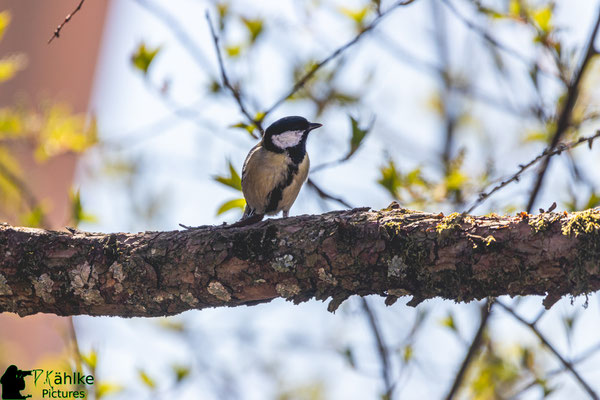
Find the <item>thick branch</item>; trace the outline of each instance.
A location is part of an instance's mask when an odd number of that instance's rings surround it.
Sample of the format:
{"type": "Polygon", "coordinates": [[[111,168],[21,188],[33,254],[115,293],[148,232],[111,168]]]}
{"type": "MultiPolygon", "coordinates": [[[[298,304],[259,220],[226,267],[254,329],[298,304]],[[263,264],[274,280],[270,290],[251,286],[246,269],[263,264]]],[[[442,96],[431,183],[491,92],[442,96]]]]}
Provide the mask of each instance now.
{"type": "Polygon", "coordinates": [[[547,295],[545,303],[548,307],[565,294],[575,295],[600,290],[600,272],[597,261],[600,257],[600,209],[570,214],[546,213],[536,216],[500,217],[496,216],[474,217],[457,214],[446,216],[405,210],[394,203],[383,211],[368,211],[361,209],[266,221],[247,227],[210,226],[184,231],[101,234],[80,232],[68,233],[0,225],[0,309],[25,315],[40,312],[70,315],[158,316],[176,314],[190,309],[257,304],[281,297],[298,302],[333,297],[329,309],[334,311],[347,296],[376,294],[388,297],[388,305],[400,296],[413,295],[412,305],[433,297],[465,301],[503,295],[547,295]]]}

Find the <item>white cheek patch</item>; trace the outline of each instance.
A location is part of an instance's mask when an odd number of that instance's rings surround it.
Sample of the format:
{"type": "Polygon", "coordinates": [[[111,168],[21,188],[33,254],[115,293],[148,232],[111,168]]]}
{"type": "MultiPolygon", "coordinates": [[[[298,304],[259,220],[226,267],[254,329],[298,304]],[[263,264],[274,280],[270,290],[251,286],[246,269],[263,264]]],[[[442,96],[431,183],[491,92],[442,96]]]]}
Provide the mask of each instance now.
{"type": "Polygon", "coordinates": [[[287,131],[277,135],[272,136],[272,142],[278,147],[282,149],[293,147],[300,143],[303,137],[304,131],[300,130],[295,131],[287,131]]]}

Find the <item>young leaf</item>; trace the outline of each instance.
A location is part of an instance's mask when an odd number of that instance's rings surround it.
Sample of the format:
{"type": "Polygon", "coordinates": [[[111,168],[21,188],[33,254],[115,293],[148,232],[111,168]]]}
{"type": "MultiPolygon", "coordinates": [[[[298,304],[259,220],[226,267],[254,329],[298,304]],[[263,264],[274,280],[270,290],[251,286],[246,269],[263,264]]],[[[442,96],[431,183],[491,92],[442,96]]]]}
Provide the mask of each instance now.
{"type": "Polygon", "coordinates": [[[2,39],[6,29],[8,26],[10,22],[11,18],[10,12],[5,10],[0,12],[0,40],[2,39]]]}
{"type": "Polygon", "coordinates": [[[242,18],[242,21],[247,29],[250,35],[250,42],[252,45],[263,31],[263,21],[260,19],[252,19],[242,18]]]}
{"type": "Polygon", "coordinates": [[[454,317],[452,313],[448,313],[448,315],[444,318],[439,321],[441,325],[446,327],[455,332],[457,332],[457,327],[455,323],[454,317]]]}
{"type": "Polygon", "coordinates": [[[93,349],[92,349],[89,354],[80,353],[81,360],[92,370],[96,369],[97,363],[97,352],[93,349]]]}
{"type": "Polygon", "coordinates": [[[139,377],[144,384],[150,388],[153,389],[156,387],[156,383],[144,370],[140,369],[138,372],[139,377]]]}
{"type": "Polygon", "coordinates": [[[344,159],[346,160],[350,158],[358,149],[362,143],[363,140],[369,132],[372,127],[372,123],[368,128],[360,128],[357,120],[350,116],[351,127],[352,131],[352,135],[350,141],[350,148],[349,152],[344,159]]]}
{"type": "Polygon", "coordinates": [[[160,50],[160,46],[155,48],[147,48],[145,43],[141,42],[133,56],[132,54],[131,60],[134,67],[143,72],[144,75],[147,75],[150,66],[152,62],[160,50]]]}
{"type": "Polygon", "coordinates": [[[238,44],[239,45],[230,45],[225,47],[225,51],[228,56],[232,58],[238,57],[241,54],[242,50],[242,45],[238,44]]]}
{"type": "Polygon", "coordinates": [[[42,207],[38,205],[30,211],[21,217],[21,221],[22,225],[29,227],[41,227],[44,215],[44,211],[42,207]]]}
{"type": "Polygon", "coordinates": [[[96,384],[95,392],[97,400],[102,399],[103,397],[121,392],[124,388],[123,386],[118,384],[105,381],[101,381],[96,384]]]}
{"type": "Polygon", "coordinates": [[[0,59],[0,83],[1,83],[10,79],[18,72],[23,69],[26,65],[26,56],[18,54],[0,59]]]}
{"type": "Polygon", "coordinates": [[[94,215],[84,212],[80,196],[80,192],[78,189],[77,191],[71,190],[70,194],[71,206],[71,217],[76,228],[81,222],[91,222],[89,223],[97,222],[97,219],[94,215]]]}
{"type": "Polygon", "coordinates": [[[358,29],[364,28],[364,22],[366,17],[371,10],[371,6],[372,5],[368,4],[362,8],[358,9],[354,9],[343,7],[340,8],[340,12],[351,19],[355,24],[358,29]]]}
{"type": "Polygon", "coordinates": [[[552,10],[551,6],[547,6],[536,10],[532,12],[532,17],[535,22],[540,29],[545,33],[549,33],[552,29],[552,10]]]}
{"type": "Polygon", "coordinates": [[[172,368],[176,376],[176,382],[180,382],[184,379],[189,375],[191,371],[189,367],[180,365],[173,365],[172,368]]]}
{"type": "MultiPolygon", "coordinates": [[[[229,127],[233,128],[237,128],[242,129],[249,133],[253,138],[257,138],[257,137],[254,132],[255,128],[253,125],[247,124],[243,122],[239,122],[239,123],[229,126],[229,127]]],[[[261,121],[257,119],[257,121],[259,121],[260,122],[261,121]]]]}
{"type": "Polygon", "coordinates": [[[236,190],[241,191],[241,179],[235,168],[230,161],[228,161],[229,173],[229,177],[217,175],[213,177],[214,180],[232,188],[236,190]]]}
{"type": "Polygon", "coordinates": [[[399,189],[401,185],[401,179],[395,165],[394,161],[390,159],[386,165],[380,167],[381,178],[376,181],[381,185],[395,198],[399,198],[399,189]]]}
{"type": "Polygon", "coordinates": [[[220,215],[230,210],[238,208],[242,210],[242,213],[246,205],[246,203],[245,199],[241,198],[237,199],[236,199],[228,201],[221,205],[217,212],[217,215],[220,215]]]}

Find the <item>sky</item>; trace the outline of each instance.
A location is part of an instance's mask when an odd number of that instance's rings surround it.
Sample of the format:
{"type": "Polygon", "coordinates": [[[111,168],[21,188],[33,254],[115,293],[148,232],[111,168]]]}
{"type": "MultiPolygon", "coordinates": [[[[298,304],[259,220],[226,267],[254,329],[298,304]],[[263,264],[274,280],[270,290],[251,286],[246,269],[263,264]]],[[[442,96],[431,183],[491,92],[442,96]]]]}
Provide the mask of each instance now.
{"type": "MultiPolygon", "coordinates": [[[[134,0],[112,1],[90,110],[96,114],[109,156],[141,158],[141,179],[134,185],[120,184],[95,173],[101,154],[93,151],[79,168],[78,178],[85,209],[98,217],[98,223],[83,225],[81,229],[105,232],[178,229],[178,224],[197,225],[232,222],[240,216],[234,213],[215,216],[220,203],[239,195],[213,181],[212,176],[226,171],[228,159],[240,170],[244,157],[256,140],[228,126],[242,120],[234,103],[226,98],[216,99],[203,94],[208,83],[205,72],[217,77],[217,64],[204,15],[208,2],[190,0],[177,0],[161,5],[174,15],[198,46],[200,57],[192,58],[168,27],[134,0]],[[162,48],[150,71],[148,83],[130,64],[131,54],[141,42],[162,48]],[[143,203],[149,194],[158,194],[166,206],[153,220],[132,220],[128,195],[143,203]],[[172,98],[199,111],[197,120],[178,118],[152,87],[159,87],[168,80],[172,98]]],[[[323,380],[328,399],[373,398],[381,386],[375,349],[357,298],[349,300],[336,315],[327,312],[325,303],[313,301],[295,307],[281,299],[266,305],[187,312],[173,319],[190,327],[185,337],[161,328],[161,319],[76,317],[77,336],[83,349],[97,348],[100,353],[100,375],[138,390],[138,395],[146,390],[136,377],[141,367],[156,377],[164,373],[172,363],[191,364],[199,375],[198,384],[183,385],[180,396],[210,398],[206,381],[221,367],[243,381],[241,398],[260,399],[271,397],[277,385],[286,387],[323,380]],[[357,350],[360,371],[352,370],[337,353],[349,345],[357,350]],[[264,384],[262,372],[275,367],[278,385],[264,384]],[[269,361],[266,366],[257,361],[256,354],[269,361]]],[[[429,13],[430,1],[418,1],[413,6],[396,11],[367,41],[370,45],[349,50],[346,56],[352,63],[338,79],[357,93],[366,80],[370,89],[360,106],[348,111],[365,122],[375,117],[374,131],[352,161],[314,175],[316,182],[356,206],[385,207],[391,200],[375,180],[387,152],[405,169],[421,165],[427,169],[439,158],[439,137],[427,133],[436,131],[440,124],[425,106],[438,84],[418,68],[407,66],[383,47],[379,31],[421,59],[436,62],[433,44],[428,38],[433,28],[429,13]]],[[[287,88],[286,63],[316,52],[321,58],[353,36],[351,27],[336,14],[340,2],[327,3],[322,12],[309,18],[301,1],[235,1],[235,8],[265,17],[278,28],[242,63],[228,64],[230,75],[243,77],[244,91],[263,106],[273,103],[287,88]]],[[[431,300],[420,306],[433,314],[414,347],[418,362],[399,383],[400,399],[439,398],[446,390],[465,351],[464,343],[477,329],[476,304],[455,306],[450,302],[431,300]],[[450,310],[456,315],[462,339],[438,325],[450,310]]],[[[483,107],[484,126],[474,127],[464,140],[464,146],[475,147],[483,129],[493,133],[487,150],[504,163],[499,175],[512,173],[520,162],[527,161],[541,151],[540,146],[518,145],[518,139],[506,133],[518,129],[517,122],[502,112],[483,107]]],[[[557,333],[551,337],[562,350],[570,346],[561,330],[560,317],[579,309],[582,314],[573,344],[573,354],[595,345],[599,311],[597,297],[592,295],[588,309],[582,310],[583,299],[560,301],[542,321],[542,327],[557,333]]],[[[307,143],[313,166],[337,159],[347,151],[349,128],[347,114],[327,112],[319,122],[325,125],[307,143]]],[[[401,302],[385,308],[382,299],[371,298],[391,343],[401,344],[418,312],[401,302]]],[[[597,2],[572,2],[560,7],[559,20],[569,21],[569,34],[577,44],[585,38],[597,2]]],[[[536,343],[519,324],[499,311],[493,322],[495,336],[509,347],[515,340],[536,343]]],[[[305,187],[290,214],[318,213],[340,208],[338,204],[319,202],[305,187]]],[[[450,55],[460,62],[469,59],[467,71],[485,70],[488,61],[467,50],[450,55]]],[[[292,103],[279,108],[268,121],[290,114],[309,115],[314,111],[304,104],[292,103]]],[[[503,204],[528,193],[527,183],[505,190],[491,204],[503,204]]],[[[452,21],[452,40],[460,43],[469,40],[467,28],[452,21]]],[[[541,297],[526,298],[520,309],[532,316],[538,312],[541,297]]],[[[555,160],[549,178],[558,182],[564,179],[563,161],[555,160]]],[[[575,399],[586,398],[569,377],[562,380],[575,399]]],[[[479,170],[486,154],[474,154],[468,161],[470,169],[479,170]]],[[[529,43],[518,43],[519,33],[503,33],[516,48],[528,49],[529,43]]],[[[497,83],[482,73],[481,90],[497,90],[497,83]]],[[[547,189],[539,203],[550,205],[557,195],[547,189]]],[[[599,369],[584,368],[590,380],[600,381],[599,369]]],[[[235,28],[226,39],[235,43],[243,33],[235,28]]],[[[507,89],[506,93],[517,105],[525,98],[507,89]]],[[[598,159],[597,150],[583,154],[584,160],[598,159]]],[[[125,391],[119,398],[131,398],[132,392],[125,391]]],[[[588,364],[600,365],[598,357],[588,364]]]]}

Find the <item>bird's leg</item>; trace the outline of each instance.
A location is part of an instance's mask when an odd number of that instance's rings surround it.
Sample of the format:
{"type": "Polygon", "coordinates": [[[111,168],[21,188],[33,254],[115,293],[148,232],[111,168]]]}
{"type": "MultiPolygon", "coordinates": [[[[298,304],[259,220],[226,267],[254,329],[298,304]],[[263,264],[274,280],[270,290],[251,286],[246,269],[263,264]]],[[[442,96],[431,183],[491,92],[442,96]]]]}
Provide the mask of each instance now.
{"type": "Polygon", "coordinates": [[[289,210],[283,210],[283,218],[287,218],[289,215],[289,210]]]}
{"type": "Polygon", "coordinates": [[[264,218],[264,214],[253,214],[239,221],[230,225],[227,225],[226,228],[237,227],[241,227],[251,225],[259,222],[264,218]]]}

